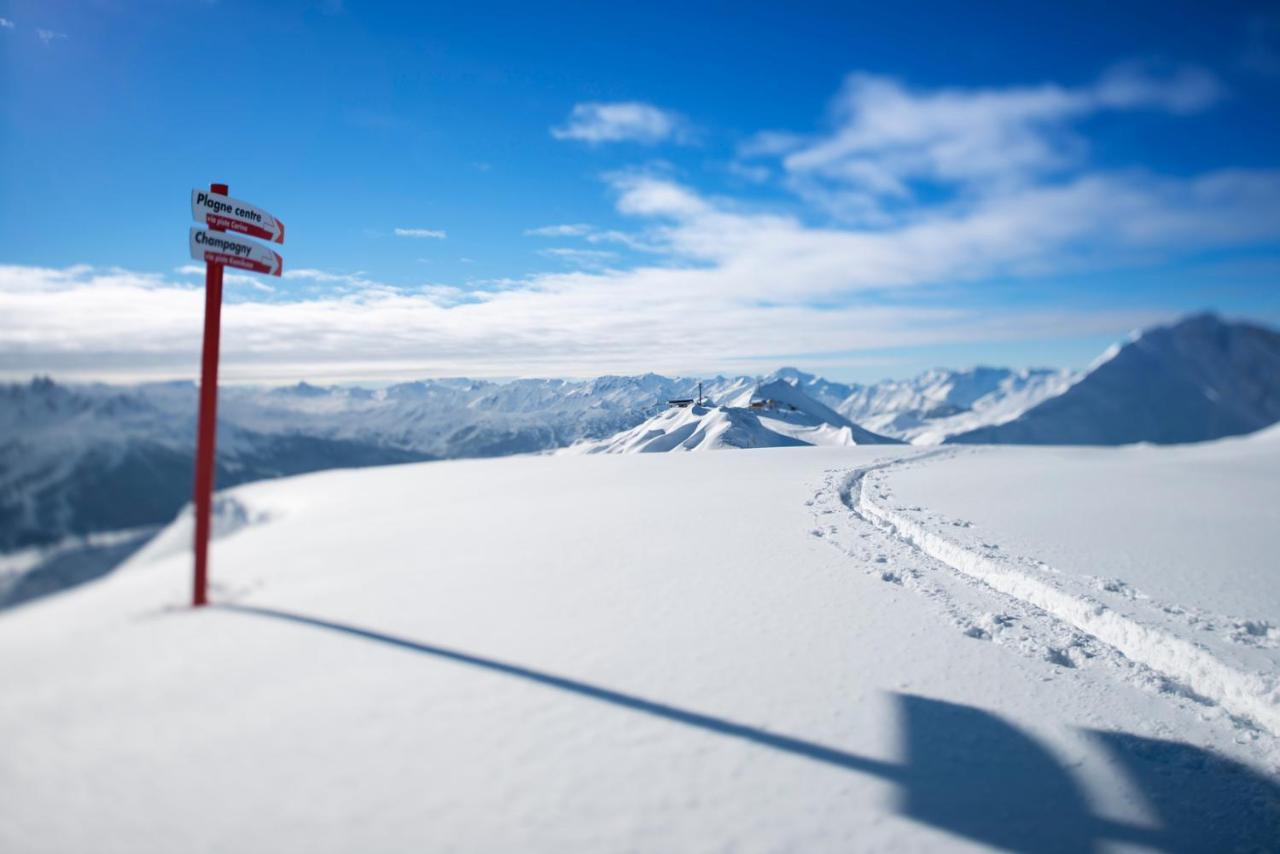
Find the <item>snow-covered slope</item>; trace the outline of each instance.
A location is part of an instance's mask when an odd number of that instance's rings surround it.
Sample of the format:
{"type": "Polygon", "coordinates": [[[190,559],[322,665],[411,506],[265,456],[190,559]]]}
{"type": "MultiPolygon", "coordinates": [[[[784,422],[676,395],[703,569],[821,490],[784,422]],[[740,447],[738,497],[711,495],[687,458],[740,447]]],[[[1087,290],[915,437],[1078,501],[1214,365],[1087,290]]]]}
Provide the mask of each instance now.
{"type": "Polygon", "coordinates": [[[946,439],[958,443],[1117,445],[1143,441],[1163,444],[1193,442],[1252,432],[1280,420],[1280,333],[1253,324],[1227,322],[1211,314],[1200,314],[1171,325],[1147,330],[1107,352],[1081,379],[1060,395],[1050,398],[1005,424],[980,428],[946,439]]]}
{"type": "Polygon", "coordinates": [[[918,444],[937,444],[948,436],[983,426],[999,424],[1015,418],[1036,404],[1065,390],[1073,380],[1072,372],[1057,370],[978,367],[965,371],[934,369],[906,381],[887,380],[871,385],[854,385],[846,397],[833,406],[848,417],[878,432],[918,444]]]}
{"type": "MultiPolygon", "coordinates": [[[[1230,712],[1280,735],[1280,584],[1274,569],[1280,538],[1280,455],[1250,441],[1225,441],[1160,449],[1144,446],[1127,449],[1075,448],[1062,449],[992,448],[949,450],[916,465],[892,465],[868,475],[858,496],[868,514],[889,524],[922,550],[1000,590],[1030,602],[1137,661],[1155,669],[1230,712]]],[[[1059,651],[1073,666],[1081,664],[1085,651],[1069,645],[1059,651]]]]}
{"type": "MultiPolygon", "coordinates": [[[[939,456],[891,467],[917,449],[881,446],[452,462],[324,473],[241,486],[225,494],[212,556],[215,607],[189,611],[189,529],[183,519],[110,577],[0,615],[0,850],[30,852],[382,851],[902,851],[1268,850],[1280,836],[1280,751],[1273,731],[1156,666],[1179,667],[1177,657],[1144,665],[1070,620],[932,557],[898,528],[863,516],[850,485],[880,465],[876,505],[942,533],[982,533],[970,547],[1008,556],[1008,572],[1057,577],[1034,563],[1042,556],[1067,576],[1085,565],[1068,561],[1081,537],[1042,538],[1009,513],[1059,519],[1097,496],[1160,471],[1154,525],[1108,526],[1104,555],[1141,555],[1176,526],[1196,528],[1206,543],[1183,564],[1175,552],[1169,584],[1151,575],[1169,560],[1107,561],[1099,570],[1181,608],[1216,612],[1235,604],[1194,600],[1261,545],[1275,551],[1275,477],[1250,476],[1239,489],[1272,524],[1226,511],[1205,522],[1196,512],[1202,468],[1162,463],[1169,448],[1100,449],[1086,490],[1076,455],[1048,449],[990,449],[975,477],[939,456]],[[980,506],[946,513],[902,500],[963,501],[966,484],[974,498],[1016,490],[988,515],[980,506]],[[1204,584],[1183,587],[1184,568],[1205,574],[1204,584]],[[1037,476],[1017,489],[1029,464],[1037,476]]],[[[1274,626],[1277,577],[1271,572],[1237,618],[1274,626]]],[[[1098,604],[1121,611],[1128,597],[1100,591],[1098,604]]],[[[1241,458],[1221,470],[1224,485],[1249,467],[1241,458]]],[[[1271,451],[1258,451],[1258,468],[1276,465],[1271,451]]],[[[1122,612],[1142,622],[1155,611],[1122,612]]]]}
{"type": "Polygon", "coordinates": [[[799,446],[846,446],[862,444],[893,444],[897,441],[867,431],[807,395],[788,380],[776,379],[747,390],[730,392],[728,405],[708,405],[666,409],[637,426],[606,439],[579,443],[565,450],[565,454],[636,453],[799,446]],[[750,408],[752,399],[772,402],[769,408],[750,408]]]}
{"type": "MultiPolygon", "coordinates": [[[[190,496],[195,413],[195,389],[188,383],[126,389],[98,386],[67,388],[42,379],[23,386],[0,386],[0,552],[22,547],[50,545],[95,531],[116,530],[167,522],[190,496]]],[[[248,428],[224,419],[218,433],[218,483],[223,486],[326,468],[373,465],[429,459],[429,455],[388,445],[280,429],[268,431],[248,428]]]]}
{"type": "Polygon", "coordinates": [[[840,404],[851,394],[855,386],[830,381],[824,378],[789,367],[785,367],[763,378],[760,384],[767,384],[776,380],[782,380],[794,386],[812,399],[833,409],[838,409],[840,404]]]}
{"type": "MultiPolygon", "coordinates": [[[[666,399],[694,394],[698,381],[647,375],[632,377],[603,377],[587,381],[521,380],[503,384],[462,379],[412,382],[377,390],[301,385],[270,389],[228,386],[220,390],[217,482],[222,485],[328,468],[364,466],[448,457],[494,456],[554,449],[584,438],[602,438],[637,424],[666,405],[666,399]]],[[[101,385],[66,386],[39,378],[28,384],[0,386],[0,553],[17,548],[55,545],[85,534],[168,522],[190,497],[197,389],[190,383],[163,383],[121,388],[101,385]]],[[[732,395],[755,387],[750,380],[718,377],[705,383],[707,394],[732,395]]]]}

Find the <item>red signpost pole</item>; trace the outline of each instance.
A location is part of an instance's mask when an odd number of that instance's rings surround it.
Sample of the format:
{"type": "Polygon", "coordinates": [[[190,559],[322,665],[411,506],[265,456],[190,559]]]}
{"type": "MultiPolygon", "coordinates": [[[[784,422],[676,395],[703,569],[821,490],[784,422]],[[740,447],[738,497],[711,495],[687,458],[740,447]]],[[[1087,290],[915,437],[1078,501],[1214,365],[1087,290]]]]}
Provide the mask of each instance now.
{"type": "MultiPolygon", "coordinates": [[[[207,604],[207,566],[214,480],[218,362],[219,358],[220,316],[223,280],[223,264],[206,262],[206,294],[194,488],[194,503],[195,515],[193,608],[207,604]]],[[[224,184],[210,184],[210,193],[227,195],[230,189],[224,184]]],[[[211,225],[209,229],[219,231],[225,230],[211,225]]]]}

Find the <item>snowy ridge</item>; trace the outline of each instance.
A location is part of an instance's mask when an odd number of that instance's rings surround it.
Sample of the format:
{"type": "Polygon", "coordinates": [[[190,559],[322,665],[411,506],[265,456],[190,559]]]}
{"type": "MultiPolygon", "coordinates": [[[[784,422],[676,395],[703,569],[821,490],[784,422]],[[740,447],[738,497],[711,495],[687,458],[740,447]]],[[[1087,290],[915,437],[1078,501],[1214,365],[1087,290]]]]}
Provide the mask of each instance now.
{"type": "Polygon", "coordinates": [[[1160,629],[1133,619],[1088,596],[1073,593],[963,545],[928,528],[921,523],[877,500],[877,490],[867,482],[867,474],[896,465],[896,461],[860,468],[849,474],[840,490],[841,499],[851,510],[923,553],[1011,597],[1034,606],[1113,647],[1130,659],[1178,681],[1233,714],[1251,721],[1274,734],[1280,734],[1280,680],[1273,674],[1246,672],[1230,666],[1199,645],[1160,629]]]}
{"type": "Polygon", "coordinates": [[[1214,314],[1202,314],[1133,334],[1125,344],[1111,347],[1071,386],[1004,423],[990,423],[944,438],[947,443],[998,444],[1120,445],[1146,441],[1161,444],[1188,443],[1253,432],[1280,420],[1280,333],[1258,325],[1226,321],[1214,314]]]}
{"type": "Polygon", "coordinates": [[[642,453],[798,446],[849,446],[865,444],[896,444],[895,440],[865,430],[803,392],[791,381],[779,379],[735,392],[727,405],[695,405],[663,411],[637,426],[606,439],[579,443],[561,452],[570,455],[608,453],[642,453]],[[771,401],[771,408],[751,408],[752,399],[771,401]]]}
{"type": "Polygon", "coordinates": [[[1045,400],[1062,393],[1078,378],[1067,370],[1033,369],[1018,370],[980,366],[968,370],[932,369],[908,380],[887,380],[870,385],[850,386],[846,398],[830,404],[843,414],[873,430],[920,445],[938,445],[948,436],[981,427],[1005,423],[1045,400]]]}

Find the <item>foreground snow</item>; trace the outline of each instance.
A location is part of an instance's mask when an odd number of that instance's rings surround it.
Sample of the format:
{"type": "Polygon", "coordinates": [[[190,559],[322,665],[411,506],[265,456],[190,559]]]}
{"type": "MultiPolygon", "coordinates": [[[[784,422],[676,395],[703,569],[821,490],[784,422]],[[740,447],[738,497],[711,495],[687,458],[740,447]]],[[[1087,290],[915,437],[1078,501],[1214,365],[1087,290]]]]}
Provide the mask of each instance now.
{"type": "MultiPolygon", "coordinates": [[[[1119,454],[1090,449],[1064,449],[1037,453],[1013,448],[944,453],[909,465],[884,466],[856,482],[858,509],[925,553],[990,586],[1031,603],[1091,637],[1177,681],[1187,691],[1272,732],[1280,733],[1280,604],[1280,585],[1275,576],[1280,498],[1280,454],[1260,453],[1254,442],[1238,441],[1163,450],[1138,447],[1119,454]]],[[[1065,666],[1077,666],[1091,654],[1076,644],[1052,651],[1065,666]]]]}
{"type": "MultiPolygon", "coordinates": [[[[1280,749],[1272,728],[1103,643],[1084,628],[933,558],[858,500],[864,482],[884,487],[871,498],[968,550],[973,531],[1027,574],[1044,558],[1070,591],[1089,574],[1104,575],[1161,601],[1276,624],[1277,577],[1251,569],[1254,556],[1276,550],[1276,500],[1260,472],[1274,471],[1275,442],[1251,440],[1205,448],[1199,465],[1147,447],[1096,452],[1088,461],[1048,448],[934,454],[904,447],[782,448],[731,454],[526,458],[335,472],[243,486],[224,495],[213,557],[217,607],[188,611],[189,529],[180,521],[109,578],[0,615],[0,725],[7,739],[0,775],[0,851],[899,850],[981,847],[1066,851],[1123,843],[1172,850],[1264,849],[1280,837],[1280,749]],[[1147,525],[1097,525],[1097,542],[1070,533],[1071,522],[1122,484],[1143,484],[1133,502],[1158,501],[1147,525]],[[1259,509],[1200,520],[1197,502],[1209,470],[1259,509]],[[1179,563],[1158,549],[1193,525],[1202,548],[1179,563]],[[1209,596],[1215,587],[1250,584],[1249,601],[1209,596]]],[[[1145,605],[1124,614],[1142,626],[1166,629],[1145,605]]]]}

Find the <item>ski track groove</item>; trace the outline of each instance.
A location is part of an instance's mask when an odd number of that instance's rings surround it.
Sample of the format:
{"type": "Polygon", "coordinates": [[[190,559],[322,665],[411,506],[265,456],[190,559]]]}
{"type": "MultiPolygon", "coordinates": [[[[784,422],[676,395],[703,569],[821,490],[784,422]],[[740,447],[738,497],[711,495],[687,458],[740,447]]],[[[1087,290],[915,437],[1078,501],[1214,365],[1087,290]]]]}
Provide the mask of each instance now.
{"type": "Polygon", "coordinates": [[[1086,595],[1070,592],[1048,579],[1034,577],[1010,563],[994,559],[939,534],[885,504],[867,475],[958,453],[946,448],[850,469],[829,471],[824,485],[809,502],[819,524],[811,531],[850,557],[867,561],[872,573],[882,564],[881,579],[909,588],[942,605],[949,618],[969,636],[1004,643],[1015,641],[1022,651],[1067,668],[1098,660],[1126,672],[1137,683],[1205,705],[1217,705],[1245,730],[1258,727],[1274,736],[1280,735],[1280,679],[1231,667],[1197,644],[1131,618],[1086,595]],[[952,578],[932,572],[933,581],[916,568],[889,569],[887,555],[868,546],[870,534],[824,521],[841,510],[887,538],[896,549],[949,570],[952,578]],[[949,583],[957,573],[967,583],[999,594],[1002,613],[982,613],[975,621],[973,611],[982,611],[981,605],[966,607],[949,583]],[[1036,628],[1048,628],[1048,640],[1036,633],[1036,628]],[[1051,625],[1042,626],[1047,614],[1051,625]]]}

